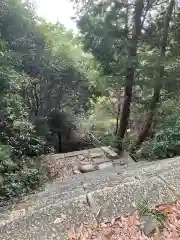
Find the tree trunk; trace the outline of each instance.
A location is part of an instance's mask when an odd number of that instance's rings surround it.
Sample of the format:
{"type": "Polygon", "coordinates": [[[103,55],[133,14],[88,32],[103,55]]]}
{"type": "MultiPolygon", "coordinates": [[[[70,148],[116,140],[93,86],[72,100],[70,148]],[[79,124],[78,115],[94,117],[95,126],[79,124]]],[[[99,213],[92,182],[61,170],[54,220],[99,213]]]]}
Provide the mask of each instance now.
{"type": "Polygon", "coordinates": [[[115,134],[117,137],[119,126],[119,119],[121,110],[121,106],[120,97],[118,99],[118,106],[116,118],[116,125],[115,134]]]}
{"type": "Polygon", "coordinates": [[[138,41],[141,31],[141,19],[144,6],[144,0],[136,0],[135,4],[134,17],[133,27],[132,32],[132,36],[129,42],[128,51],[128,65],[126,71],[125,83],[124,94],[124,99],[121,116],[120,121],[120,125],[118,131],[117,137],[118,143],[117,147],[121,153],[122,149],[122,143],[128,124],[129,117],[130,113],[130,109],[132,98],[132,91],[134,83],[134,78],[136,66],[137,51],[137,47],[138,41]]]}
{"type": "Polygon", "coordinates": [[[175,4],[175,0],[170,0],[169,4],[167,8],[166,14],[164,18],[164,30],[163,35],[161,41],[160,51],[160,55],[158,65],[157,72],[155,80],[154,91],[153,97],[152,97],[149,109],[149,113],[148,113],[146,122],[143,128],[134,144],[131,146],[130,151],[132,152],[136,150],[146,139],[149,135],[149,132],[151,128],[152,124],[154,120],[156,110],[158,102],[159,102],[161,91],[161,82],[162,78],[164,75],[164,67],[162,64],[163,61],[165,56],[167,44],[168,37],[168,33],[169,25],[171,18],[173,10],[175,4]]]}
{"type": "Polygon", "coordinates": [[[61,133],[58,132],[57,134],[58,138],[58,153],[61,153],[62,151],[62,144],[61,133]]]}

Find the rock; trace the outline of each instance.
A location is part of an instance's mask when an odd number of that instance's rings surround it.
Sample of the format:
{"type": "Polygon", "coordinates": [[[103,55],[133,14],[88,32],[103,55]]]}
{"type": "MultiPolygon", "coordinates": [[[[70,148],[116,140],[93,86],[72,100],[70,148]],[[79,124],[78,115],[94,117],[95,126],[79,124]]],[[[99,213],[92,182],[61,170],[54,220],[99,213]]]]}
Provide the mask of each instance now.
{"type": "Polygon", "coordinates": [[[142,216],[140,217],[141,229],[144,233],[147,236],[151,236],[155,231],[157,226],[155,222],[155,221],[151,215],[144,215],[146,216],[142,216]]]}
{"type": "Polygon", "coordinates": [[[102,157],[102,152],[91,152],[90,155],[91,158],[97,158],[102,157]]]}
{"type": "Polygon", "coordinates": [[[108,158],[112,159],[116,159],[118,157],[117,153],[116,153],[113,151],[108,147],[102,147],[101,149],[107,154],[108,158]]]}
{"type": "Polygon", "coordinates": [[[111,150],[115,152],[117,154],[119,154],[119,149],[117,148],[112,148],[111,146],[111,150]]]}
{"type": "Polygon", "coordinates": [[[92,164],[88,161],[84,161],[79,164],[83,165],[87,165],[92,164]]]}
{"type": "Polygon", "coordinates": [[[89,164],[83,164],[79,166],[79,170],[81,173],[85,173],[94,171],[98,170],[98,166],[97,165],[89,164]]]}
{"type": "Polygon", "coordinates": [[[108,161],[107,157],[98,157],[100,158],[96,158],[92,159],[92,162],[97,165],[102,164],[100,163],[108,162],[108,161]]]}
{"type": "Polygon", "coordinates": [[[82,155],[79,155],[78,158],[78,160],[83,161],[84,161],[86,157],[82,155]]]}
{"type": "Polygon", "coordinates": [[[80,171],[78,170],[73,170],[73,173],[76,175],[80,174],[80,171]]]}
{"type": "Polygon", "coordinates": [[[122,165],[122,166],[126,164],[123,160],[125,159],[117,159],[113,161],[114,166],[122,165]]]}
{"type": "Polygon", "coordinates": [[[98,170],[102,170],[109,167],[113,167],[113,163],[111,162],[104,162],[102,163],[98,164],[100,165],[90,164],[84,164],[84,163],[79,166],[79,170],[81,173],[85,173],[94,171],[98,170]]]}
{"type": "Polygon", "coordinates": [[[113,167],[113,163],[111,162],[105,162],[98,165],[98,167],[99,170],[102,170],[109,167],[113,167]]]}

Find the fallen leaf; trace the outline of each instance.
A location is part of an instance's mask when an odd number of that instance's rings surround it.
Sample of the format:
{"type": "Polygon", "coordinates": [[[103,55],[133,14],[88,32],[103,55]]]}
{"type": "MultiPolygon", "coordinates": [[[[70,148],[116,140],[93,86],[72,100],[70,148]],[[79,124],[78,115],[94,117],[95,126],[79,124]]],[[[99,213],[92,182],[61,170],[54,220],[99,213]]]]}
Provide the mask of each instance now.
{"type": "Polygon", "coordinates": [[[76,239],[76,233],[74,227],[71,227],[68,231],[68,240],[72,240],[76,239]]]}
{"type": "Polygon", "coordinates": [[[165,213],[166,214],[172,214],[173,210],[173,204],[160,204],[162,205],[157,205],[155,208],[156,211],[165,213]]]}
{"type": "Polygon", "coordinates": [[[162,238],[161,239],[161,234],[159,229],[160,228],[156,227],[156,230],[153,237],[153,240],[161,240],[162,238]]]}
{"type": "Polygon", "coordinates": [[[164,225],[165,227],[161,230],[157,227],[153,236],[149,238],[141,231],[140,227],[140,223],[139,216],[137,211],[129,216],[124,216],[117,218],[112,218],[110,222],[101,223],[97,226],[89,226],[88,223],[82,224],[75,232],[75,228],[71,228],[68,233],[68,240],[149,240],[176,240],[180,240],[180,199],[172,204],[163,204],[156,206],[155,211],[167,214],[164,225]]]}

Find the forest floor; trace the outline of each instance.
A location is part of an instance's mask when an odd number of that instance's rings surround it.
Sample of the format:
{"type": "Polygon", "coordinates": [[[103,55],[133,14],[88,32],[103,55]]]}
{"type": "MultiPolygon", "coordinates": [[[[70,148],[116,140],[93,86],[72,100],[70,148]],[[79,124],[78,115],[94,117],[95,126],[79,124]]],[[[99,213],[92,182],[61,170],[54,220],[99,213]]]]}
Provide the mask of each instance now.
{"type": "Polygon", "coordinates": [[[110,222],[102,223],[97,226],[89,227],[86,223],[81,225],[78,229],[71,228],[68,233],[68,240],[89,240],[91,239],[98,240],[144,240],[148,239],[155,240],[176,240],[180,239],[180,199],[171,204],[164,204],[156,206],[155,209],[149,210],[145,207],[141,206],[139,210],[133,213],[132,215],[120,217],[116,219],[114,217],[110,222]]]}

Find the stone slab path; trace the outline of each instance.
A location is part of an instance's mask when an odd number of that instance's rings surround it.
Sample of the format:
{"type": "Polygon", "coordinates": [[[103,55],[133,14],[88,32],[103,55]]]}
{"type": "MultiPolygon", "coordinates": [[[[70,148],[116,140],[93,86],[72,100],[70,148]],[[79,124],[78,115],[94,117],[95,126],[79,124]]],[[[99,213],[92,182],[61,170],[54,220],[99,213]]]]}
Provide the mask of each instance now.
{"type": "Polygon", "coordinates": [[[66,180],[72,178],[74,175],[81,174],[79,167],[89,165],[94,166],[94,170],[96,170],[96,168],[100,167],[101,169],[112,165],[112,163],[122,165],[126,165],[129,163],[133,163],[133,160],[129,157],[127,153],[123,154],[119,160],[119,158],[117,154],[108,147],[103,147],[101,148],[96,148],[85,150],[73,152],[62,154],[54,154],[41,157],[43,158],[44,167],[45,166],[48,168],[50,177],[51,180],[58,179],[62,180],[66,180]]]}
{"type": "MultiPolygon", "coordinates": [[[[77,225],[85,221],[90,225],[109,220],[112,216],[116,217],[133,212],[141,200],[148,200],[149,205],[157,204],[172,201],[176,198],[176,195],[180,195],[180,158],[167,159],[162,161],[134,163],[126,156],[123,161],[127,164],[119,164],[122,160],[114,159],[115,163],[110,167],[95,171],[83,174],[75,174],[70,177],[63,180],[59,178],[55,181],[46,185],[44,191],[26,198],[22,203],[18,204],[15,208],[0,214],[0,239],[5,240],[19,240],[58,239],[63,240],[67,239],[67,230],[72,224],[77,225]]],[[[60,162],[65,160],[61,155],[50,156],[60,162]]],[[[80,155],[76,153],[73,153],[75,158],[80,155]]]]}

